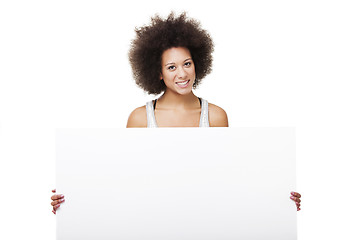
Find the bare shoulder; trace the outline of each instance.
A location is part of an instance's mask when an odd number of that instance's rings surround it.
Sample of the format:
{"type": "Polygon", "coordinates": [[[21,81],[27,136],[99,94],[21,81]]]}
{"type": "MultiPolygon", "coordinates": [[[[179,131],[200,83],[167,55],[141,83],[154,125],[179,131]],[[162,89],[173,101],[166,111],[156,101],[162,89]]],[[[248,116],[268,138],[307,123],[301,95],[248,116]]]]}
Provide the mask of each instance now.
{"type": "Polygon", "coordinates": [[[214,104],[209,103],[208,105],[209,111],[209,123],[211,127],[228,127],[228,119],[225,110],[218,106],[214,104]]]}
{"type": "Polygon", "coordinates": [[[125,127],[130,128],[138,128],[147,127],[147,120],[146,111],[146,107],[145,105],[141,107],[139,107],[137,108],[132,111],[128,119],[127,126],[125,127]]]}

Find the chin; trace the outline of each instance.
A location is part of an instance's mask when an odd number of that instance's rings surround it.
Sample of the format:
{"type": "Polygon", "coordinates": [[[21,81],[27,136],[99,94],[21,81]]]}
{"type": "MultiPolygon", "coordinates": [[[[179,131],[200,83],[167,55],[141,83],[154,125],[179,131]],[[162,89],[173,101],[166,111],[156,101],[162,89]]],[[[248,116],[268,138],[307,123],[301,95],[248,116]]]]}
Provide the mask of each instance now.
{"type": "Polygon", "coordinates": [[[184,96],[192,93],[192,88],[188,88],[190,89],[185,89],[179,90],[176,92],[180,95],[184,95],[184,96]]]}

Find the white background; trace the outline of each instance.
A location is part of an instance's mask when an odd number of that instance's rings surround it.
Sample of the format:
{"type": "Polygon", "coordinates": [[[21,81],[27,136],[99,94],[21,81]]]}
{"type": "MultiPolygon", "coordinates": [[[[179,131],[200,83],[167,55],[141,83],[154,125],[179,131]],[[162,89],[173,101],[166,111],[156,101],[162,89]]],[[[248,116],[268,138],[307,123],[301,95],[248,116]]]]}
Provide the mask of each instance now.
{"type": "Polygon", "coordinates": [[[302,209],[298,214],[298,239],[358,239],[360,234],[357,230],[359,212],[358,170],[360,138],[359,89],[360,67],[360,9],[357,1],[225,1],[208,2],[202,1],[45,1],[2,1],[0,4],[0,195],[0,239],[55,239],[55,218],[51,212],[50,201],[51,189],[55,187],[55,128],[70,127],[125,127],[128,115],[134,108],[142,105],[154,96],[148,96],[134,84],[127,58],[130,41],[134,36],[133,28],[148,23],[150,16],[157,12],[164,16],[172,9],[178,11],[187,10],[190,16],[200,20],[203,27],[209,31],[215,42],[213,73],[205,79],[196,94],[224,108],[228,114],[230,126],[295,126],[297,137],[297,190],[303,195],[302,209]]]}

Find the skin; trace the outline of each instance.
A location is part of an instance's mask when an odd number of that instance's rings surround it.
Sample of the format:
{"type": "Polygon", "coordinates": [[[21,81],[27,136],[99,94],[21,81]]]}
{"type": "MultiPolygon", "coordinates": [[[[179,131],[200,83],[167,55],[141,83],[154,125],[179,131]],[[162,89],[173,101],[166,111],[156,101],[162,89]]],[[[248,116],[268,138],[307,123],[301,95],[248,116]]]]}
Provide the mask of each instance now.
{"type": "MultiPolygon", "coordinates": [[[[198,98],[193,92],[192,87],[196,77],[195,66],[189,50],[183,47],[173,47],[163,52],[161,61],[162,69],[161,73],[159,77],[159,81],[164,81],[167,88],[162,96],[157,101],[155,112],[155,116],[158,127],[198,127],[201,111],[201,107],[198,98]],[[186,87],[181,87],[181,83],[189,81],[186,87]]],[[[210,127],[228,127],[228,120],[226,112],[221,108],[213,104],[209,103],[209,123],[210,127]]],[[[132,111],[128,119],[127,128],[147,128],[146,106],[141,106],[132,111]]],[[[56,194],[51,197],[52,201],[53,213],[56,214],[56,211],[65,200],[64,195],[60,194],[56,194]]],[[[290,199],[294,201],[297,207],[298,212],[300,209],[301,195],[296,192],[291,192],[290,199]]],[[[56,193],[55,189],[51,192],[56,193]]]]}
{"type": "MultiPolygon", "coordinates": [[[[59,208],[61,203],[65,201],[64,195],[60,194],[54,194],[51,198],[52,201],[51,204],[53,207],[52,213],[56,214],[56,210],[59,208]]],[[[52,192],[55,193],[56,193],[56,189],[53,189],[52,192]]]]}

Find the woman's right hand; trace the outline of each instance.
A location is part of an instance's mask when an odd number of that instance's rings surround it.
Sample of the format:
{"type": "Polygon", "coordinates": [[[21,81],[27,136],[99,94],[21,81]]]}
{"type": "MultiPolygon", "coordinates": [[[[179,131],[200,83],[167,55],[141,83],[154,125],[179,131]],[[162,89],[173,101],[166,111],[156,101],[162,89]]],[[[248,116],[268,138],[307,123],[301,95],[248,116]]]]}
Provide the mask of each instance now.
{"type": "MultiPolygon", "coordinates": [[[[65,201],[64,195],[60,194],[54,194],[51,198],[52,201],[51,204],[53,207],[52,213],[56,214],[56,210],[61,206],[59,205],[65,201]]],[[[55,193],[56,193],[56,189],[53,189],[52,192],[55,193]]]]}

